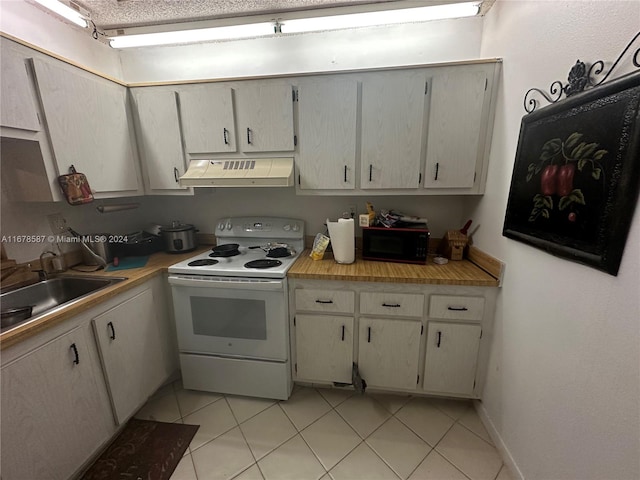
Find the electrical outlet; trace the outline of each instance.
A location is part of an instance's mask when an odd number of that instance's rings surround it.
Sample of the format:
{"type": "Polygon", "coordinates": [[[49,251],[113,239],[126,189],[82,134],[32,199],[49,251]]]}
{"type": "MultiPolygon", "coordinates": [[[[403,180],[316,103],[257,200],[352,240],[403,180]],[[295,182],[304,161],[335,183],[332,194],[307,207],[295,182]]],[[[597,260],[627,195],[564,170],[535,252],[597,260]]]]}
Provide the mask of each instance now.
{"type": "Polygon", "coordinates": [[[47,215],[48,220],[52,233],[57,234],[66,233],[67,229],[66,219],[59,213],[47,215]]]}

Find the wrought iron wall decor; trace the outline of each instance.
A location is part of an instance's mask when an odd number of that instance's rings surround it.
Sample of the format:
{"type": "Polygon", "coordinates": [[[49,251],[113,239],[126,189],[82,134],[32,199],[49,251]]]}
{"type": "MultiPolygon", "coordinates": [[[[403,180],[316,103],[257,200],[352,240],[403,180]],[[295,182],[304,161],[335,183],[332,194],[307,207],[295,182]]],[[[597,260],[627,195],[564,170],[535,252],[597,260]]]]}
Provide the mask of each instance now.
{"type": "MultiPolygon", "coordinates": [[[[572,68],[566,86],[558,81],[552,83],[550,96],[538,89],[530,89],[525,96],[525,109],[528,113],[522,118],[520,133],[502,235],[544,250],[549,253],[596,268],[612,275],[617,275],[640,188],[640,70],[613,80],[605,81],[640,37],[639,32],[600,80],[596,81],[592,77],[603,72],[605,62],[599,61],[588,67],[580,61],[572,68]],[[539,93],[552,104],[536,110],[537,101],[529,97],[533,91],[539,93]]],[[[640,47],[632,56],[633,65],[640,69],[640,47]]]]}

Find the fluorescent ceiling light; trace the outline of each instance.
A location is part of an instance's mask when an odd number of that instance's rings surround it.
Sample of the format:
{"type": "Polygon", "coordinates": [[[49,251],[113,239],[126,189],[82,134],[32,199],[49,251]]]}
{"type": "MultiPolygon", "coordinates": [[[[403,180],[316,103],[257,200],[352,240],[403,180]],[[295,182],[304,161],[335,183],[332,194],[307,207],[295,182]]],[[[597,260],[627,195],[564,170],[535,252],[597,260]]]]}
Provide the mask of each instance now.
{"type": "MultiPolygon", "coordinates": [[[[292,19],[288,20],[284,19],[278,21],[197,29],[123,35],[110,38],[110,46],[116,49],[149,46],[155,46],[248,38],[272,35],[276,33],[296,33],[351,28],[423,21],[471,16],[478,15],[481,1],[470,2],[423,7],[339,15],[311,18],[292,19]]],[[[36,0],[41,2],[50,0],[36,0]]]]}
{"type": "Polygon", "coordinates": [[[191,43],[218,40],[225,40],[246,38],[270,35],[274,35],[274,24],[270,22],[259,23],[189,30],[172,31],[144,34],[124,35],[110,38],[110,46],[117,49],[146,46],[155,46],[184,43],[191,43]]]}
{"type": "Polygon", "coordinates": [[[68,20],[81,27],[86,28],[88,24],[84,17],[82,13],[63,3],[57,0],[34,0],[38,3],[68,20]]]}
{"type": "Polygon", "coordinates": [[[418,22],[433,20],[474,16],[479,12],[480,1],[472,2],[412,8],[330,16],[311,18],[294,19],[281,21],[281,33],[296,33],[373,26],[401,23],[418,22]]]}

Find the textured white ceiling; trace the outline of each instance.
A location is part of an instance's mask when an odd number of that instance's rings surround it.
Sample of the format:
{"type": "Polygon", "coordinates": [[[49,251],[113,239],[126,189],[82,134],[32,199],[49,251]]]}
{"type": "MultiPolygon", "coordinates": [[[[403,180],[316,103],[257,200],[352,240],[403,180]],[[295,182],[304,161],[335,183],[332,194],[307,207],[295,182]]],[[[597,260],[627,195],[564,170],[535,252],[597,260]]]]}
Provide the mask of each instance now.
{"type": "MultiPolygon", "coordinates": [[[[391,3],[403,0],[73,0],[88,10],[94,23],[102,29],[113,29],[123,27],[143,26],[213,19],[278,13],[303,10],[347,6],[358,6],[370,4],[391,3]]],[[[419,1],[415,4],[425,3],[419,1]]]]}

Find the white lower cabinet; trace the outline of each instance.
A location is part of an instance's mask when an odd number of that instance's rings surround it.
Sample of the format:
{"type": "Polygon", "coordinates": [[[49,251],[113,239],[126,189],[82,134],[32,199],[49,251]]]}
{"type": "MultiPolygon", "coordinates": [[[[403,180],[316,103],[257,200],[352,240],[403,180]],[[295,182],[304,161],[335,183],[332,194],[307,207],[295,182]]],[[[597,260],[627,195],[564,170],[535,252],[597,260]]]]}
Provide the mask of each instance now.
{"type": "Polygon", "coordinates": [[[119,424],[133,414],[178,368],[175,335],[171,329],[170,307],[165,277],[158,276],[148,281],[3,350],[1,376],[1,472],[3,480],[24,479],[74,479],[117,431],[115,417],[119,424]]]}
{"type": "Polygon", "coordinates": [[[150,288],[106,312],[96,317],[92,321],[105,373],[108,388],[118,424],[125,422],[137,410],[171,373],[163,351],[163,327],[157,318],[153,293],[150,288]]]}
{"type": "Polygon", "coordinates": [[[297,382],[327,384],[351,384],[352,363],[357,365],[359,374],[371,390],[388,391],[467,398],[481,398],[488,360],[497,287],[486,287],[338,281],[289,278],[292,343],[293,377],[297,382]]]}
{"type": "Polygon", "coordinates": [[[419,354],[420,350],[422,322],[414,320],[360,318],[359,327],[359,343],[358,364],[360,376],[365,379],[368,387],[377,387],[393,389],[416,389],[418,382],[419,354]]]}
{"type": "Polygon", "coordinates": [[[480,340],[482,332],[480,325],[471,325],[436,322],[429,322],[428,330],[425,362],[424,385],[424,390],[455,395],[459,394],[472,395],[475,386],[476,370],[480,340]]]}
{"type": "Polygon", "coordinates": [[[2,368],[1,451],[2,478],[6,480],[19,479],[68,479],[110,436],[114,430],[112,417],[108,402],[100,393],[101,373],[88,325],[84,324],[54,339],[2,368]]]}
{"type": "Polygon", "coordinates": [[[345,316],[323,315],[301,315],[295,317],[296,360],[294,367],[297,378],[326,382],[351,383],[353,358],[353,332],[354,318],[345,316]]]}

